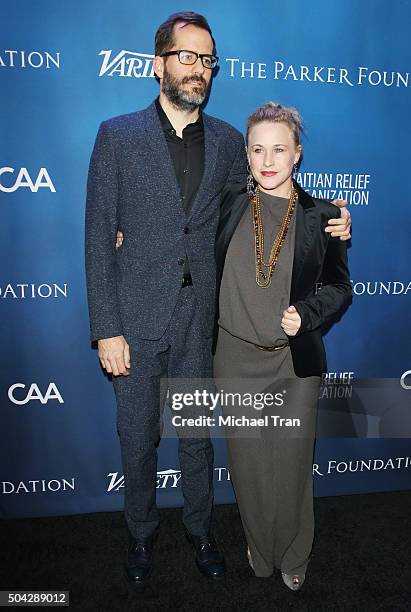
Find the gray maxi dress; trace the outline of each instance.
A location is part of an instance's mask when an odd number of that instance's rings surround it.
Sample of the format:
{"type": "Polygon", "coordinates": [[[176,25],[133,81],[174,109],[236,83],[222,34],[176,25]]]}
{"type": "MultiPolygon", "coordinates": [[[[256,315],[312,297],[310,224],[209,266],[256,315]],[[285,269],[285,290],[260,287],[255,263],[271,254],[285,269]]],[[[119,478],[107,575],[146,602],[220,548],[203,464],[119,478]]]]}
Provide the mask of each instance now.
{"type": "MultiPolygon", "coordinates": [[[[313,485],[312,468],[320,377],[299,378],[295,376],[289,345],[275,351],[262,350],[256,346],[271,347],[287,344],[287,337],[280,325],[283,312],[289,305],[295,238],[295,211],[269,288],[260,288],[255,281],[255,250],[251,205],[246,210],[235,231],[227,252],[220,291],[219,335],[214,362],[214,374],[218,390],[229,393],[284,393],[282,406],[266,406],[257,413],[254,409],[237,405],[223,406],[223,415],[251,416],[260,418],[267,414],[271,425],[258,427],[226,427],[226,432],[230,473],[256,576],[269,577],[276,568],[286,573],[305,573],[314,538],[313,485]],[[273,427],[271,415],[300,420],[300,425],[292,427],[273,427]]],[[[268,261],[272,244],[288,204],[288,200],[260,192],[261,213],[264,230],[264,261],[268,261]]]]}

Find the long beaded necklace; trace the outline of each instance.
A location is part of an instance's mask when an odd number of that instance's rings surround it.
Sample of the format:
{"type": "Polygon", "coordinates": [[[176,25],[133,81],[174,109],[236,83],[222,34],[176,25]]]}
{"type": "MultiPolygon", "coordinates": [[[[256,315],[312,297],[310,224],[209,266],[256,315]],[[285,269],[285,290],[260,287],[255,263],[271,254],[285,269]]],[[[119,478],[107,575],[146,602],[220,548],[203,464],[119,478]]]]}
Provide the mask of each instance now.
{"type": "Polygon", "coordinates": [[[286,237],[295,207],[297,199],[297,192],[293,184],[292,186],[288,206],[284,216],[282,220],[280,228],[274,241],[271,250],[269,261],[267,264],[264,260],[264,232],[261,215],[260,200],[260,189],[258,185],[255,192],[250,198],[252,206],[253,222],[255,237],[256,283],[263,288],[268,288],[271,284],[272,276],[278,260],[280,252],[286,237]]]}

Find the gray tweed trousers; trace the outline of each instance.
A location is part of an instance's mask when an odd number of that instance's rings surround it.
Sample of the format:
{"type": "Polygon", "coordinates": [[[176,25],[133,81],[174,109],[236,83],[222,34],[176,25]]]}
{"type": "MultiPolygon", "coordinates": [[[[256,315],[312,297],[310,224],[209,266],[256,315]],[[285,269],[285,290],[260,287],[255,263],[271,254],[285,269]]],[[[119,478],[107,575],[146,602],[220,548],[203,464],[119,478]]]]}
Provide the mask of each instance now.
{"type": "MultiPolygon", "coordinates": [[[[163,337],[158,340],[127,339],[130,346],[131,358],[130,374],[126,377],[119,376],[113,380],[117,403],[117,421],[125,480],[125,516],[130,536],[137,539],[147,538],[155,531],[159,523],[159,514],[156,504],[157,448],[160,437],[162,413],[166,392],[165,379],[169,379],[170,392],[174,391],[177,379],[189,379],[212,378],[211,338],[206,338],[200,317],[193,286],[182,288],[170,322],[163,337]]],[[[183,524],[193,535],[205,535],[209,532],[213,499],[213,449],[207,429],[199,434],[198,429],[194,438],[182,434],[178,430],[182,491],[184,499],[183,524]]]]}

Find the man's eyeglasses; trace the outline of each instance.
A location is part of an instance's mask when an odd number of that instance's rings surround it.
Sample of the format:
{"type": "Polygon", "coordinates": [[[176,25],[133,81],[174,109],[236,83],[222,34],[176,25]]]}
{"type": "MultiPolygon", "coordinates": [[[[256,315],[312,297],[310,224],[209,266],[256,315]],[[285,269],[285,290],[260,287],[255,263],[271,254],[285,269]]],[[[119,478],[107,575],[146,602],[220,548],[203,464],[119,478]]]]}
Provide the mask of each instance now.
{"type": "Polygon", "coordinates": [[[205,68],[212,69],[216,67],[218,63],[219,58],[216,56],[208,54],[199,54],[195,52],[187,50],[177,50],[163,53],[159,56],[166,57],[174,55],[177,55],[179,60],[181,64],[186,65],[194,65],[200,57],[202,64],[205,68]]]}

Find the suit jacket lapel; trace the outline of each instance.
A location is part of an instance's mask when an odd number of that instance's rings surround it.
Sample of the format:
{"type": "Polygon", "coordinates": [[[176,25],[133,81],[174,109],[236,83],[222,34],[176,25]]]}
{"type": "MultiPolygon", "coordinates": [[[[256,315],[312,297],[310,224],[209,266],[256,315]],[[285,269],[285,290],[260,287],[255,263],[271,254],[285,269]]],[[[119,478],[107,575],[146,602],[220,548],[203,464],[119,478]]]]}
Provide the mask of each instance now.
{"type": "Polygon", "coordinates": [[[224,234],[222,235],[222,239],[224,247],[224,254],[226,254],[229,244],[235,231],[245,211],[250,205],[247,193],[243,193],[239,196],[236,194],[230,194],[233,201],[226,219],[222,218],[222,221],[224,229],[224,234]]]}
{"type": "Polygon", "coordinates": [[[249,205],[249,200],[246,192],[241,194],[229,190],[223,197],[222,205],[220,213],[220,220],[216,240],[217,285],[220,286],[225,260],[228,248],[233,235],[246,209],[249,205]]]}
{"type": "Polygon", "coordinates": [[[204,169],[203,176],[191,207],[188,213],[188,219],[203,206],[208,206],[208,198],[206,197],[207,190],[214,176],[214,170],[217,160],[219,148],[219,139],[212,127],[208,117],[204,112],[203,114],[204,136],[205,157],[204,160],[204,169]]]}
{"type": "Polygon", "coordinates": [[[317,221],[315,205],[313,199],[294,182],[294,186],[298,189],[298,199],[296,213],[296,226],[295,247],[292,276],[291,293],[293,297],[303,269],[305,259],[313,239],[313,231],[317,221]]]}
{"type": "Polygon", "coordinates": [[[183,215],[184,212],[181,201],[181,195],[173,164],[158,113],[154,102],[146,109],[145,124],[145,135],[148,146],[152,149],[158,170],[162,180],[167,184],[167,192],[170,197],[170,201],[177,203],[183,215]]]}

